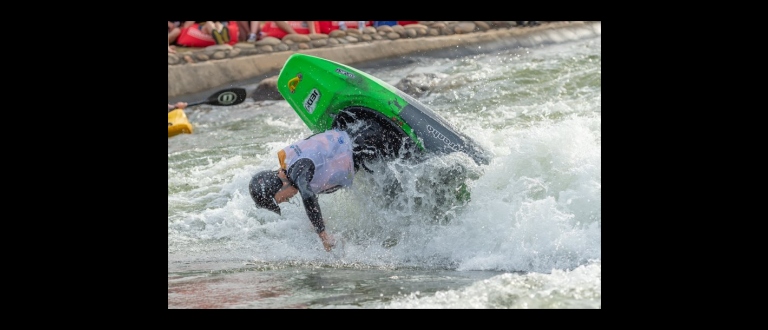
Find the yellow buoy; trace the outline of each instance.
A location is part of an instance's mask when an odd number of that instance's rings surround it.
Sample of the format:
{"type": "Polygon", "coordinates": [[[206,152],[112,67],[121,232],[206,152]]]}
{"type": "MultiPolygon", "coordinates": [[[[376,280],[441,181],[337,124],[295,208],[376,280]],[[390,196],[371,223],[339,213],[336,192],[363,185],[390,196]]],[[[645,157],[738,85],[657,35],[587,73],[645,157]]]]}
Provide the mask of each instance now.
{"type": "Polygon", "coordinates": [[[184,109],[174,109],[168,113],[168,136],[169,138],[182,133],[189,134],[193,133],[193,128],[191,124],[188,120],[183,110],[184,109]]]}

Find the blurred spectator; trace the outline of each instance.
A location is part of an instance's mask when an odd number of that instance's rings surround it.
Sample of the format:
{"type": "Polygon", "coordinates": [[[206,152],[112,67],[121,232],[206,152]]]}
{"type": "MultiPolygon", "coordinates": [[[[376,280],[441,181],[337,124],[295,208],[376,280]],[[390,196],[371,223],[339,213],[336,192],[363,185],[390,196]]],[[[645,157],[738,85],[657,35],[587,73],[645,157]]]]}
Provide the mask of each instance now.
{"type": "Polygon", "coordinates": [[[377,27],[386,25],[387,26],[393,26],[398,24],[398,21],[373,21],[373,25],[371,26],[377,27]]]}
{"type": "MultiPolygon", "coordinates": [[[[298,34],[298,32],[296,32],[288,21],[273,21],[278,27],[284,31],[289,34],[298,34]]],[[[314,34],[317,33],[315,28],[314,21],[305,21],[305,25],[306,25],[308,29],[310,34],[314,34]]]]}
{"type": "Polygon", "coordinates": [[[260,21],[237,21],[239,29],[239,34],[238,41],[243,42],[254,42],[260,39],[261,26],[260,21]]]}
{"type": "Polygon", "coordinates": [[[206,21],[202,29],[203,33],[210,33],[214,40],[215,44],[219,45],[228,43],[230,40],[230,36],[228,26],[227,28],[228,21],[206,21]]]}
{"type": "Polygon", "coordinates": [[[377,27],[385,25],[388,26],[392,26],[399,25],[403,26],[411,24],[416,24],[420,22],[418,21],[373,21],[373,22],[372,26],[377,27]]]}
{"type": "Polygon", "coordinates": [[[539,21],[514,21],[516,22],[516,26],[533,26],[540,25],[539,21]]]}
{"type": "Polygon", "coordinates": [[[205,47],[213,45],[226,44],[234,45],[238,42],[239,32],[237,21],[185,21],[181,29],[181,33],[176,41],[178,45],[189,47],[205,47]]]}
{"type": "Polygon", "coordinates": [[[289,34],[313,34],[318,33],[317,21],[266,21],[262,27],[261,37],[268,36],[280,39],[289,34]]]}
{"type": "Polygon", "coordinates": [[[328,34],[332,31],[337,30],[345,30],[348,28],[352,28],[357,29],[361,31],[366,26],[373,26],[372,21],[318,21],[318,33],[324,34],[328,34]]]}
{"type": "Polygon", "coordinates": [[[170,53],[174,53],[176,52],[173,45],[177,44],[176,43],[176,39],[177,39],[181,32],[179,25],[182,23],[179,21],[168,21],[168,52],[170,53]]]}

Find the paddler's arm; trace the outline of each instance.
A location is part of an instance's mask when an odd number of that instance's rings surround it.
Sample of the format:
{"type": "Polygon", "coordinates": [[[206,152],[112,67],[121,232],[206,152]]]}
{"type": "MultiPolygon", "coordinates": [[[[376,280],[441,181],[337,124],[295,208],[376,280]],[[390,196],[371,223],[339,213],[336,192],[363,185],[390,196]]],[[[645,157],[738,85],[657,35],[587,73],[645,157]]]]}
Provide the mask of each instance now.
{"type": "Polygon", "coordinates": [[[170,111],[176,109],[182,109],[186,108],[187,104],[186,102],[177,102],[175,105],[173,104],[168,103],[168,111],[170,111]]]}
{"type": "Polygon", "coordinates": [[[326,251],[330,251],[334,244],[333,237],[325,232],[324,222],[317,196],[310,188],[310,183],[313,177],[315,169],[314,163],[310,159],[302,158],[297,161],[288,169],[287,173],[288,177],[298,189],[301,196],[304,207],[310,221],[314,227],[316,232],[321,239],[324,247],[326,251]]]}

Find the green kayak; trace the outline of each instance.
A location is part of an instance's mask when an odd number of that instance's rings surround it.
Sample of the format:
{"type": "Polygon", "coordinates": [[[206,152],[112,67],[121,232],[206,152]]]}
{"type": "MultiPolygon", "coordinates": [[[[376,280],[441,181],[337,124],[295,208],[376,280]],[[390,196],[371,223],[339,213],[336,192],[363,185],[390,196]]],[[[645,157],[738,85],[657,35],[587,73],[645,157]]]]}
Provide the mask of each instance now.
{"type": "Polygon", "coordinates": [[[348,125],[358,120],[376,121],[385,129],[390,136],[399,137],[407,145],[412,145],[419,151],[429,153],[439,153],[462,152],[468,154],[478,165],[489,164],[490,156],[476,142],[455,129],[452,125],[422,103],[391,85],[371,75],[346,65],[310,55],[297,53],[289,57],[279,75],[277,82],[277,89],[313,133],[318,133],[334,128],[344,129],[348,125]]]}

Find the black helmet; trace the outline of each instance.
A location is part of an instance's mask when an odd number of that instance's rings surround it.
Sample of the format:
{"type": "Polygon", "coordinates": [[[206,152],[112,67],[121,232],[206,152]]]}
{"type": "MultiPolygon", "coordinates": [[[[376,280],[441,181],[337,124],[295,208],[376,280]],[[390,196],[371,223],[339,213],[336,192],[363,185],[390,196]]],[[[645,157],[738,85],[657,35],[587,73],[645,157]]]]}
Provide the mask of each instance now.
{"type": "Polygon", "coordinates": [[[250,194],[257,207],[267,209],[281,215],[280,208],[274,199],[274,195],[279,191],[282,186],[282,181],[278,176],[278,171],[272,171],[268,170],[257,173],[253,176],[250,182],[249,187],[250,194]]]}

